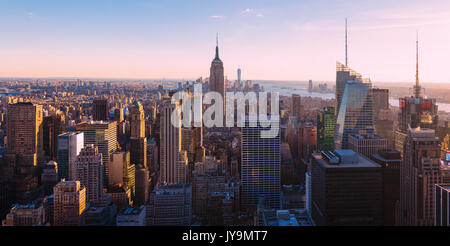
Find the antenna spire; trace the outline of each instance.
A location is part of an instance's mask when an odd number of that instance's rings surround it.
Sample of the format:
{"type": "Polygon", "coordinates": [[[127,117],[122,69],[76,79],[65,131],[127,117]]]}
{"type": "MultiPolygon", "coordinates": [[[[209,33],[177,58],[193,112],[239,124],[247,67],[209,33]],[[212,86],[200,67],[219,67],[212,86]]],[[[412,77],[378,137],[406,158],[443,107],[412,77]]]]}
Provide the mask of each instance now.
{"type": "Polygon", "coordinates": [[[347,37],[347,18],[345,18],[345,66],[348,67],[348,53],[347,40],[348,42],[347,37]]]}
{"type": "Polygon", "coordinates": [[[416,98],[420,97],[421,89],[419,82],[419,63],[418,46],[418,42],[419,44],[418,37],[418,32],[416,32],[416,83],[414,87],[415,95],[416,98]]]}
{"type": "Polygon", "coordinates": [[[216,52],[215,59],[219,59],[219,54],[218,39],[218,33],[216,33],[216,52]]]}

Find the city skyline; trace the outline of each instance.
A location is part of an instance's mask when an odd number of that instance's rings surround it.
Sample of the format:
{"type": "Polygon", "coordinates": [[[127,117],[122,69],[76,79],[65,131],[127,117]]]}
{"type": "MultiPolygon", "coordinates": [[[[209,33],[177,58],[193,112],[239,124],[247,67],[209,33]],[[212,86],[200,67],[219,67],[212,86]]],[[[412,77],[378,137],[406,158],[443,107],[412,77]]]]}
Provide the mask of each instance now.
{"type": "Polygon", "coordinates": [[[288,1],[278,2],[266,1],[216,2],[206,5],[201,1],[171,1],[163,2],[151,1],[115,2],[97,1],[93,3],[86,1],[69,2],[43,1],[36,3],[29,1],[4,1],[0,3],[0,28],[6,37],[0,44],[0,77],[19,77],[130,78],[164,78],[193,79],[201,76],[208,77],[208,65],[214,57],[215,35],[219,31],[219,43],[226,76],[230,79],[236,79],[237,69],[242,68],[242,79],[262,80],[282,80],[301,81],[310,79],[325,81],[334,81],[335,60],[345,62],[345,18],[348,18],[348,45],[349,67],[362,71],[374,81],[413,82],[415,71],[415,35],[418,30],[420,37],[420,77],[423,84],[430,82],[450,82],[444,62],[450,51],[447,47],[450,35],[441,31],[450,28],[450,4],[437,0],[432,4],[415,1],[397,1],[393,3],[371,1],[339,3],[328,1],[288,1]]]}

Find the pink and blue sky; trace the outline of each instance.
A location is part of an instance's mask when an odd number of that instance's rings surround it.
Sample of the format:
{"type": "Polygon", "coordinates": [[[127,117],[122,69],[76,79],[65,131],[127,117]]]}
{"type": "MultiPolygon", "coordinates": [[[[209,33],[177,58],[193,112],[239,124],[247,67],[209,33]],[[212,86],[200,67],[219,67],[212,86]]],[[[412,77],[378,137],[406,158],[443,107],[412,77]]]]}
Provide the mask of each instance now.
{"type": "Polygon", "coordinates": [[[243,79],[292,80],[335,80],[335,61],[344,61],[344,19],[348,17],[349,29],[349,65],[374,81],[390,81],[413,82],[415,73],[415,37],[418,30],[420,43],[420,80],[426,82],[450,82],[450,0],[419,1],[415,0],[357,0],[228,0],[224,1],[208,0],[98,0],[94,1],[88,0],[0,0],[0,77],[86,77],[109,78],[169,78],[190,79],[209,76],[209,67],[214,54],[216,32],[219,32],[220,54],[225,66],[225,72],[229,79],[236,79],[236,68],[242,67],[243,79]]]}

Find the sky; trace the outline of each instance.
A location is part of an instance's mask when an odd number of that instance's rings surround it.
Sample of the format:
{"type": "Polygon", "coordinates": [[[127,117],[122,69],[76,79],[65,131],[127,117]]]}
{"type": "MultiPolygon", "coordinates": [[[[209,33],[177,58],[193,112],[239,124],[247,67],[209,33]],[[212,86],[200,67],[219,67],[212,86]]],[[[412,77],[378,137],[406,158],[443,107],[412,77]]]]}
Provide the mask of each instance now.
{"type": "Polygon", "coordinates": [[[415,49],[416,31],[419,35],[420,78],[422,82],[450,82],[450,1],[446,0],[377,0],[225,0],[63,0],[0,0],[0,77],[69,77],[92,78],[161,78],[192,79],[209,76],[209,68],[214,55],[217,32],[219,36],[220,57],[224,63],[226,77],[235,80],[237,67],[242,68],[242,78],[254,80],[298,80],[335,81],[335,61],[345,61],[345,18],[348,18],[348,54],[349,66],[374,81],[387,82],[415,82],[415,49]]]}

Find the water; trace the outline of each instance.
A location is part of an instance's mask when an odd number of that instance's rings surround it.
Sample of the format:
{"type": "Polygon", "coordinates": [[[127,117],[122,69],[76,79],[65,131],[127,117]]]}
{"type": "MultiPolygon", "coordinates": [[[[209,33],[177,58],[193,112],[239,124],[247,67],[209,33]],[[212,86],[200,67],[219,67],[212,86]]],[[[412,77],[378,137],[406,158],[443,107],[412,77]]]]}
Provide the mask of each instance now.
{"type": "MultiPolygon", "coordinates": [[[[293,94],[299,94],[300,96],[307,97],[307,96],[312,97],[316,97],[324,99],[335,99],[335,93],[326,93],[308,92],[305,85],[300,85],[293,83],[284,83],[286,84],[271,82],[264,81],[260,81],[256,83],[258,83],[264,87],[265,91],[269,92],[274,91],[278,92],[284,96],[290,96],[293,94]]],[[[450,103],[443,103],[437,102],[438,110],[441,111],[450,112],[450,103]]],[[[390,98],[389,101],[390,105],[394,106],[399,107],[399,98],[390,98]]]]}

